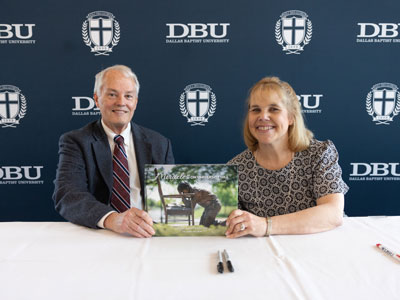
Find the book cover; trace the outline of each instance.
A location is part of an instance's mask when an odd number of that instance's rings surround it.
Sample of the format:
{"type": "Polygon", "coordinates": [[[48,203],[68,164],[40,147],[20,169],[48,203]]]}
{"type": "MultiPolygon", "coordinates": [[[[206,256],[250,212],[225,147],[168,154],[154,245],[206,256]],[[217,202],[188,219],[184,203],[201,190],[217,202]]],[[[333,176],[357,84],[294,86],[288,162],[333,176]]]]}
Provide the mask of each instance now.
{"type": "Polygon", "coordinates": [[[145,197],[146,209],[153,220],[156,236],[217,236],[224,235],[226,230],[226,220],[229,215],[238,206],[238,179],[237,166],[220,164],[189,165],[185,164],[169,165],[156,165],[146,164],[145,169],[145,197]]]}

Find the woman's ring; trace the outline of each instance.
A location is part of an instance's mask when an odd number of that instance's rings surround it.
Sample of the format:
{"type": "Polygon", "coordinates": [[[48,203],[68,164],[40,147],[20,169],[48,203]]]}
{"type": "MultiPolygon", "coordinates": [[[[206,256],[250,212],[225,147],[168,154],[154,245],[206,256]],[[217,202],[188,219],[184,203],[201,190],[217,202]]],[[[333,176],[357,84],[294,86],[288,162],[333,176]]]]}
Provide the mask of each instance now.
{"type": "Polygon", "coordinates": [[[242,231],[246,229],[246,225],[245,227],[244,223],[241,223],[240,227],[240,231],[242,231]]]}

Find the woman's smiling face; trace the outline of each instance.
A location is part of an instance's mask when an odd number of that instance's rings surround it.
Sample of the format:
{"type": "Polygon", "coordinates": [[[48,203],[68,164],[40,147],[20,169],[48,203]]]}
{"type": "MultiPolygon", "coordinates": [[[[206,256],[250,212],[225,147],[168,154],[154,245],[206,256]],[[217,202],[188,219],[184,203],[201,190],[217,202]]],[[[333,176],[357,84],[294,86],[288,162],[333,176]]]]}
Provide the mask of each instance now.
{"type": "Polygon", "coordinates": [[[249,102],[248,123],[251,134],[257,139],[259,146],[266,145],[280,146],[281,145],[287,145],[288,141],[288,127],[293,124],[293,120],[290,115],[280,94],[273,89],[267,87],[265,88],[261,88],[253,94],[249,102]]]}

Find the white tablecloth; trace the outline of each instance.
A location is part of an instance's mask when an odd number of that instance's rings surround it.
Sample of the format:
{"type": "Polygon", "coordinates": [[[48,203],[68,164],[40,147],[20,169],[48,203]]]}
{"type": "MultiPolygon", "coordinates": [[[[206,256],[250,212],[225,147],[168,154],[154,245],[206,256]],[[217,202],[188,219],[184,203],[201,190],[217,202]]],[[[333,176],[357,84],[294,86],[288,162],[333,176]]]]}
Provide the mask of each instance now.
{"type": "Polygon", "coordinates": [[[94,230],[64,222],[44,223],[18,222],[0,223],[0,300],[17,299],[194,299],[316,299],[320,300],[335,299],[400,299],[400,263],[378,249],[374,244],[381,243],[400,253],[400,217],[364,218],[345,218],[343,226],[328,232],[309,235],[276,236],[260,238],[246,237],[232,240],[221,237],[160,237],[141,239],[118,235],[106,230],[94,230]],[[226,271],[221,275],[216,270],[217,250],[228,250],[235,269],[234,274],[226,271]]]}

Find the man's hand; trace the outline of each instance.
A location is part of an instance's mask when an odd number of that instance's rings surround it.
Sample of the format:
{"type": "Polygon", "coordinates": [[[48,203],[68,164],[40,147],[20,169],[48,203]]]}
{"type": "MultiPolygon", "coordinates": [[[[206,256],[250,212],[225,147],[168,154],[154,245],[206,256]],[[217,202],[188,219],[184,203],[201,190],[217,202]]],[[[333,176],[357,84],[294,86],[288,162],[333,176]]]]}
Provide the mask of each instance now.
{"type": "Polygon", "coordinates": [[[118,233],[127,233],[136,237],[145,238],[150,237],[156,233],[152,227],[153,223],[151,217],[144,211],[136,208],[132,208],[122,213],[115,212],[111,214],[105,219],[104,223],[104,227],[118,233]]]}

